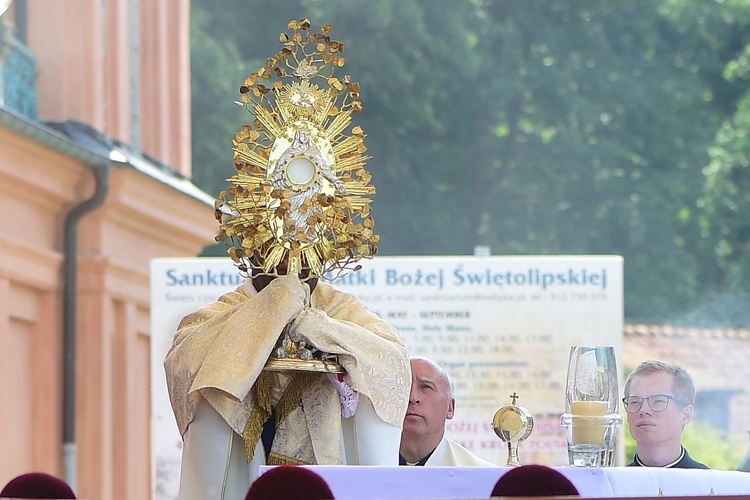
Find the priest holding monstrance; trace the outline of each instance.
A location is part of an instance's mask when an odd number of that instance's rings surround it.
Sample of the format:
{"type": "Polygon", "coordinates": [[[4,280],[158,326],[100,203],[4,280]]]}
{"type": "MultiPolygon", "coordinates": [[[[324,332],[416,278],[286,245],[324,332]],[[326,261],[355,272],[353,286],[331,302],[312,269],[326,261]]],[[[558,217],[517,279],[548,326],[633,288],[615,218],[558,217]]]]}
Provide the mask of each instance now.
{"type": "Polygon", "coordinates": [[[343,44],[329,38],[330,26],[323,26],[320,33],[311,33],[309,20],[289,23],[290,34],[281,34],[282,49],[240,86],[241,102],[255,117],[237,133],[233,141],[236,172],[229,180],[231,188],[219,196],[215,211],[221,227],[217,240],[227,242],[230,256],[247,279],[240,287],[182,320],[165,363],[170,399],[184,443],[180,491],[180,499],[242,498],[263,464],[352,464],[397,465],[400,436],[411,384],[408,354],[395,329],[366,308],[360,300],[318,280],[358,269],[359,259],[373,257],[379,237],[373,233],[369,196],[375,192],[365,167],[364,132],[358,127],[351,127],[352,114],[361,111],[358,84],[334,73],[344,65],[343,44]]]}

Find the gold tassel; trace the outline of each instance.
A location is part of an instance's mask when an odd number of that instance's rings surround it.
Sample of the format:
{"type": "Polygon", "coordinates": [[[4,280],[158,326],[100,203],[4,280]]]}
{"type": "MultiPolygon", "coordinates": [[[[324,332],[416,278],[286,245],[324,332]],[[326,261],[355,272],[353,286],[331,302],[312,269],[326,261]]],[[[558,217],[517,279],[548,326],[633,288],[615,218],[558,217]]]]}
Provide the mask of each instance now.
{"type": "Polygon", "coordinates": [[[255,403],[242,434],[245,446],[246,459],[248,463],[252,460],[255,450],[257,444],[260,439],[264,423],[267,421],[271,414],[271,405],[270,388],[272,381],[272,374],[262,371],[259,376],[253,388],[255,395],[255,403]]]}
{"type": "Polygon", "coordinates": [[[282,396],[276,406],[277,417],[276,418],[276,427],[278,427],[288,415],[298,407],[302,395],[309,385],[311,381],[310,376],[313,374],[303,373],[295,373],[286,388],[282,396]]]}
{"type": "MultiPolygon", "coordinates": [[[[246,459],[249,463],[253,458],[256,446],[261,436],[264,424],[270,417],[272,408],[271,395],[271,386],[274,380],[274,375],[270,372],[262,371],[259,376],[253,388],[255,395],[255,403],[242,434],[245,446],[246,459]]],[[[302,394],[310,384],[312,374],[302,373],[296,373],[292,377],[276,406],[276,420],[275,425],[277,429],[281,423],[298,405],[302,394]]],[[[273,453],[269,453],[268,465],[278,465],[284,463],[294,463],[294,459],[273,453]],[[272,456],[277,457],[273,460],[282,461],[278,463],[272,463],[272,456]]]]}
{"type": "Polygon", "coordinates": [[[268,465],[311,465],[311,464],[291,457],[274,452],[272,452],[268,458],[268,465]]]}

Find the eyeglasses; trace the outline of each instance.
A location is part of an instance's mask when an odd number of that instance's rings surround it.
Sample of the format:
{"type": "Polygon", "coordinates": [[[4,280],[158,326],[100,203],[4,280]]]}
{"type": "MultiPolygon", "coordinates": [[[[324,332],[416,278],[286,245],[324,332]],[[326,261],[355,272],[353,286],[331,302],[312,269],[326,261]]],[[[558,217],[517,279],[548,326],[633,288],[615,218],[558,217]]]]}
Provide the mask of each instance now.
{"type": "Polygon", "coordinates": [[[672,396],[668,395],[659,394],[644,398],[636,396],[630,396],[622,399],[625,409],[629,414],[640,410],[644,401],[648,401],[648,406],[655,412],[661,412],[667,409],[670,399],[683,406],[688,404],[672,396]]]}

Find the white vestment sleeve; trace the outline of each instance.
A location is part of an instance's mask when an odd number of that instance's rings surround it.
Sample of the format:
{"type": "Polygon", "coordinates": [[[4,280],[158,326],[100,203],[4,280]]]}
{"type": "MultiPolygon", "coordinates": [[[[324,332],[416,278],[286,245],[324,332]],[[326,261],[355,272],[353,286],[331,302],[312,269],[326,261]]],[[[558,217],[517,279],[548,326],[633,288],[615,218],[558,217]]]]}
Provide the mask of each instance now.
{"type": "Polygon", "coordinates": [[[342,419],[342,426],[347,465],[383,465],[398,466],[398,461],[401,433],[401,429],[384,421],[377,415],[371,402],[368,398],[360,394],[356,412],[352,418],[342,419]]]}
{"type": "Polygon", "coordinates": [[[257,477],[259,467],[264,461],[264,454],[262,443],[258,443],[253,461],[249,465],[246,461],[242,436],[236,434],[218,413],[204,400],[199,405],[194,417],[185,434],[182,455],[179,500],[224,500],[244,498],[252,481],[257,477]]]}

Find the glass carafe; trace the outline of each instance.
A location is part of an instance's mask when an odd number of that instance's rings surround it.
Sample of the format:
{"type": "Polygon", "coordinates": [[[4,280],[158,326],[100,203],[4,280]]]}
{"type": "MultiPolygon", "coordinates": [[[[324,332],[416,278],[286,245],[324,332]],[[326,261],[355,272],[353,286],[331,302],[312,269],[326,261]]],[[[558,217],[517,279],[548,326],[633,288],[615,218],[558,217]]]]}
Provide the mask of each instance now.
{"type": "Polygon", "coordinates": [[[575,346],[571,348],[568,365],[565,400],[565,411],[560,422],[566,428],[568,447],[569,463],[573,466],[601,467],[613,465],[618,427],[622,424],[622,418],[619,413],[619,399],[618,374],[613,346],[596,347],[575,346]]]}

